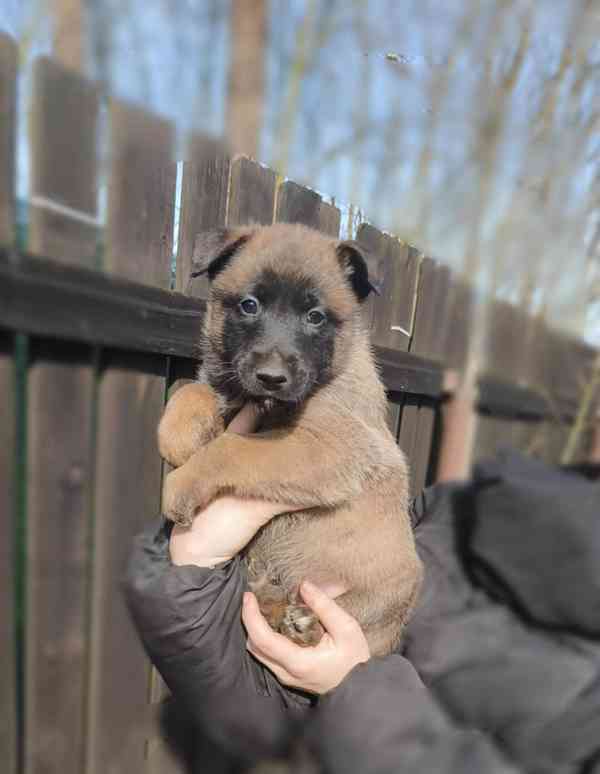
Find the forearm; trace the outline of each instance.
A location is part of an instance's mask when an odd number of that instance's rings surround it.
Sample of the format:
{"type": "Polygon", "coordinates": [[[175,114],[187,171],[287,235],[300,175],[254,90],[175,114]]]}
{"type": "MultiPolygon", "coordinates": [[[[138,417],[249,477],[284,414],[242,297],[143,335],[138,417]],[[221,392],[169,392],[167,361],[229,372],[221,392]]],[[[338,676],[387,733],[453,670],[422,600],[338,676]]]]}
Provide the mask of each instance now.
{"type": "Polygon", "coordinates": [[[213,740],[245,758],[253,759],[263,755],[273,755],[287,739],[289,711],[304,712],[307,703],[284,688],[248,654],[240,613],[245,580],[240,561],[236,558],[214,569],[196,566],[176,566],[170,561],[168,544],[170,524],[147,531],[136,539],[124,583],[125,595],[135,624],[149,657],[162,675],[175,698],[186,706],[196,723],[200,724],[213,740]]]}
{"type": "Polygon", "coordinates": [[[411,664],[398,654],[382,659],[375,659],[356,667],[336,689],[321,700],[318,711],[308,728],[306,738],[316,758],[332,774],[385,774],[399,771],[412,772],[434,771],[440,774],[458,774],[467,771],[484,771],[490,774],[514,774],[517,770],[508,764],[499,751],[478,731],[461,729],[452,723],[422,683],[411,664]]]}

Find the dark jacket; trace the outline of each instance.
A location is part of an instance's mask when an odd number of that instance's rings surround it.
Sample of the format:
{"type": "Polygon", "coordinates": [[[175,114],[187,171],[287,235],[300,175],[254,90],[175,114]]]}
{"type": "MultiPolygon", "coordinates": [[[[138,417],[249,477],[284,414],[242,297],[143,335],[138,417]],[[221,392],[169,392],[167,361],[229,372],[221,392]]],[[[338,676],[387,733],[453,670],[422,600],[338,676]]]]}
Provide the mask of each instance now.
{"type": "Polygon", "coordinates": [[[479,467],[472,483],[432,487],[414,502],[413,513],[419,551],[426,567],[422,598],[407,631],[403,652],[356,667],[336,690],[318,700],[286,688],[247,653],[240,613],[245,578],[238,558],[213,570],[171,565],[168,556],[168,525],[161,524],[137,538],[125,586],[130,609],[149,655],[173,693],[213,745],[239,768],[266,757],[292,758],[298,749],[318,763],[318,770],[343,774],[379,772],[548,772],[600,772],[600,484],[579,473],[557,470],[514,454],[479,467]]]}

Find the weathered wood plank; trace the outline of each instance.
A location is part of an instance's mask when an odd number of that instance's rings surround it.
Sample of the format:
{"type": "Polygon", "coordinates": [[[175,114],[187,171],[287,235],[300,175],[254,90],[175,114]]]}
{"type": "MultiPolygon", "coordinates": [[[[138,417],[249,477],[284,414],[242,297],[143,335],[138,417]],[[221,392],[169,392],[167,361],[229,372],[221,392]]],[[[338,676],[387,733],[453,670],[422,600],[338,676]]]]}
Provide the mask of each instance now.
{"type": "Polygon", "coordinates": [[[230,170],[230,159],[223,146],[204,136],[198,135],[191,137],[183,169],[175,290],[206,299],[208,286],[206,277],[190,278],[192,259],[196,237],[201,232],[223,227],[226,221],[227,201],[230,170]]]}
{"type": "MultiPolygon", "coordinates": [[[[486,373],[500,377],[510,375],[510,380],[517,385],[525,386],[529,380],[529,370],[533,352],[529,351],[528,321],[524,311],[506,302],[495,300],[489,306],[489,335],[485,350],[486,364],[486,373]]],[[[520,430],[520,423],[491,416],[478,416],[473,453],[475,460],[493,456],[502,448],[518,444],[524,437],[520,430]]]]}
{"type": "Polygon", "coordinates": [[[291,181],[285,181],[278,188],[276,198],[276,222],[300,223],[321,231],[329,236],[338,237],[341,219],[340,209],[331,204],[324,202],[318,193],[308,188],[299,185],[291,181]]]}
{"type": "MultiPolygon", "coordinates": [[[[150,667],[129,617],[119,587],[133,535],[160,511],[161,463],[156,447],[155,432],[164,401],[166,362],[161,357],[104,352],[98,387],[97,429],[93,588],[91,617],[92,635],[88,705],[88,743],[85,774],[143,772],[146,765],[146,717],[149,694],[150,667]]],[[[169,124],[115,100],[109,106],[111,163],[110,168],[105,268],[112,273],[164,288],[169,288],[176,166],[172,159],[173,130],[169,124]]]]}
{"type": "Polygon", "coordinates": [[[31,774],[46,772],[80,772],[85,740],[84,712],[87,660],[87,586],[89,567],[89,511],[92,476],[90,458],[92,418],[93,376],[90,349],[71,344],[67,346],[46,342],[33,346],[28,386],[27,485],[27,571],[25,699],[25,771],[31,774]]]}
{"type": "Polygon", "coordinates": [[[108,240],[103,269],[126,279],[141,281],[145,284],[166,289],[170,288],[176,173],[173,127],[166,121],[149,115],[141,109],[113,100],[109,105],[110,129],[110,169],[108,209],[108,240]],[[128,210],[128,218],[123,215],[124,207],[128,210]],[[147,238],[150,232],[154,238],[147,238]]]}
{"type": "MultiPolygon", "coordinates": [[[[12,335],[0,332],[0,455],[0,759],[7,774],[15,774],[17,759],[15,628],[14,613],[15,551],[14,469],[15,441],[15,416],[14,361],[13,357],[14,339],[12,335]]],[[[0,114],[2,118],[0,125],[0,245],[12,245],[14,238],[14,178],[16,99],[17,47],[12,38],[0,32],[0,114]]]]}
{"type": "Polygon", "coordinates": [[[9,774],[14,774],[16,770],[17,749],[15,632],[14,609],[15,534],[14,483],[15,428],[16,427],[13,346],[13,337],[0,332],[0,393],[2,397],[0,404],[0,754],[4,770],[9,774]]]}
{"type": "Polygon", "coordinates": [[[465,366],[468,353],[471,329],[471,318],[473,306],[472,290],[463,280],[455,279],[450,282],[447,290],[448,296],[448,311],[446,321],[446,334],[444,342],[444,361],[447,367],[462,370],[465,366]]]}
{"type": "MultiPolygon", "coordinates": [[[[369,277],[382,291],[386,277],[389,273],[388,264],[390,260],[388,249],[388,241],[385,236],[370,224],[362,223],[357,230],[356,241],[365,248],[369,277]]],[[[384,296],[372,294],[364,303],[364,319],[371,332],[371,339],[373,342],[376,322],[383,314],[384,296]]]]}
{"type": "Polygon", "coordinates": [[[228,225],[239,225],[256,224],[267,225],[272,223],[274,214],[274,206],[276,183],[276,176],[273,171],[243,156],[235,158],[232,163],[227,221],[228,225]]]}
{"type": "Polygon", "coordinates": [[[299,185],[291,181],[285,181],[278,187],[277,194],[276,215],[275,220],[279,222],[298,223],[314,228],[318,228],[322,201],[320,195],[314,191],[299,185]]]}
{"type": "Polygon", "coordinates": [[[4,33],[0,33],[0,114],[2,118],[0,125],[0,245],[12,244],[14,237],[15,215],[14,186],[15,162],[16,85],[17,63],[17,47],[15,41],[4,33]]]}
{"type": "Polygon", "coordinates": [[[328,235],[336,238],[339,236],[341,220],[341,214],[339,209],[334,205],[322,201],[319,208],[318,221],[318,228],[328,235]]]}
{"type": "MultiPolygon", "coordinates": [[[[395,336],[395,348],[410,352],[413,347],[414,321],[417,299],[419,268],[421,257],[416,249],[400,244],[394,246],[394,251],[397,255],[391,262],[389,277],[384,280],[384,292],[387,296],[385,310],[379,323],[380,337],[392,341],[395,336]]],[[[411,478],[414,492],[414,472],[419,449],[425,441],[420,438],[418,431],[419,401],[415,396],[410,396],[404,400],[398,437],[398,443],[407,456],[412,471],[411,478]]],[[[376,337],[379,330],[376,326],[376,337]]]]}
{"type": "MultiPolygon", "coordinates": [[[[33,342],[28,376],[27,490],[27,554],[25,644],[25,734],[24,767],[25,774],[81,774],[85,740],[85,701],[87,658],[87,609],[91,483],[90,453],[92,424],[93,377],[90,348],[33,342]]],[[[96,154],[98,95],[94,86],[45,58],[35,64],[31,125],[31,180],[32,204],[29,228],[30,249],[65,263],[92,265],[96,250],[96,229],[85,220],[96,218],[96,154]],[[59,214],[46,208],[55,205],[71,208],[59,214]]]]}
{"type": "Polygon", "coordinates": [[[97,89],[92,83],[65,69],[50,59],[42,58],[34,64],[31,122],[31,168],[29,230],[29,250],[34,253],[81,265],[94,266],[96,259],[96,245],[97,227],[94,223],[97,212],[97,131],[99,98],[97,89]]]}
{"type": "MultiPolygon", "coordinates": [[[[371,328],[371,339],[374,345],[397,351],[408,352],[412,331],[412,323],[417,285],[419,258],[417,251],[380,232],[369,224],[361,224],[357,233],[357,241],[366,248],[370,274],[381,288],[381,296],[373,296],[365,303],[365,314],[371,328]]],[[[415,423],[413,401],[407,406],[405,398],[396,398],[388,405],[388,424],[392,433],[410,460],[414,441],[414,429],[410,425],[415,423]]]]}
{"type": "MultiPolygon", "coordinates": [[[[421,263],[415,313],[413,337],[410,349],[411,353],[430,358],[442,358],[441,345],[443,338],[448,310],[447,293],[449,278],[449,271],[428,258],[423,258],[421,263]]],[[[416,494],[427,484],[434,451],[432,447],[436,422],[439,418],[437,406],[427,399],[418,399],[417,406],[407,409],[406,421],[409,426],[407,431],[413,440],[413,446],[410,452],[412,493],[416,494]],[[410,425],[415,422],[415,429],[410,425]]]]}

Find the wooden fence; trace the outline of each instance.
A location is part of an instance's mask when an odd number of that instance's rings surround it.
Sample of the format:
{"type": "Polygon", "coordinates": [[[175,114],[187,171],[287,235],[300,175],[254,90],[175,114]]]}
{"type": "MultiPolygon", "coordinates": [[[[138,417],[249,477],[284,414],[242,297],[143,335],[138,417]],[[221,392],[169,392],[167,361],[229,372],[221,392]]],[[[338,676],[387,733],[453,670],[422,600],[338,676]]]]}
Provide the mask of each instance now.
{"type": "MultiPolygon", "coordinates": [[[[171,774],[183,770],[156,724],[156,708],[165,692],[142,652],[118,588],[132,536],[159,512],[162,470],[155,446],[155,428],[169,388],[178,377],[191,375],[205,289],[200,280],[190,280],[191,251],[197,232],[227,224],[298,221],[338,236],[341,212],[313,191],[277,177],[274,172],[244,157],[232,158],[200,137],[192,140],[183,172],[176,271],[172,273],[172,237],[175,213],[176,165],[173,159],[174,129],[167,122],[114,99],[107,103],[109,159],[106,225],[98,226],[98,153],[100,99],[95,85],[43,58],[35,64],[30,122],[30,197],[26,233],[16,237],[14,197],[17,51],[14,42],[5,36],[0,38],[0,426],[0,756],[5,774],[171,774]]],[[[433,478],[440,431],[440,406],[447,392],[447,368],[463,368],[469,331],[469,290],[433,259],[364,223],[356,235],[379,258],[371,268],[382,284],[383,296],[370,301],[367,312],[390,401],[390,426],[412,463],[414,491],[433,478]]],[[[519,442],[544,427],[557,445],[576,409],[580,377],[590,363],[590,351],[539,326],[532,355],[515,360],[513,341],[521,336],[524,323],[517,310],[500,303],[494,308],[493,371],[479,378],[478,452],[491,451],[497,440],[519,442]]]]}

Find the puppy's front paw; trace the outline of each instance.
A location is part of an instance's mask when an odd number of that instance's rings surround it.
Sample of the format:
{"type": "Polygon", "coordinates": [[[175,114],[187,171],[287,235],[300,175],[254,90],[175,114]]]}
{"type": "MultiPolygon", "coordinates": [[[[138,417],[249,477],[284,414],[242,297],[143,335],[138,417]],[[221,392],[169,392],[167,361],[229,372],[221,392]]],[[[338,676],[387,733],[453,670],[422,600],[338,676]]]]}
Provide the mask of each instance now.
{"type": "Polygon", "coordinates": [[[281,622],[278,628],[280,633],[283,634],[295,643],[301,646],[314,646],[318,644],[324,633],[324,629],[315,614],[309,607],[299,604],[288,604],[285,609],[281,622]]]}
{"type": "Polygon", "coordinates": [[[163,491],[162,510],[165,517],[174,522],[186,526],[190,526],[197,510],[206,506],[212,498],[210,490],[198,476],[194,464],[194,456],[187,463],[173,471],[166,476],[163,491]]]}
{"type": "Polygon", "coordinates": [[[224,429],[224,422],[219,410],[218,399],[215,393],[207,384],[192,383],[180,388],[167,403],[158,427],[158,446],[160,455],[175,468],[183,465],[197,450],[222,433],[224,429]]]}

